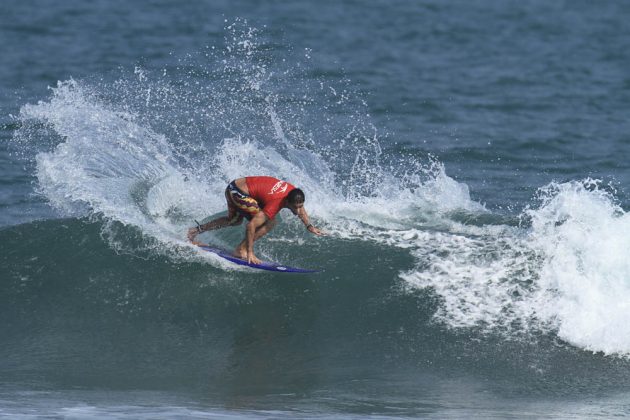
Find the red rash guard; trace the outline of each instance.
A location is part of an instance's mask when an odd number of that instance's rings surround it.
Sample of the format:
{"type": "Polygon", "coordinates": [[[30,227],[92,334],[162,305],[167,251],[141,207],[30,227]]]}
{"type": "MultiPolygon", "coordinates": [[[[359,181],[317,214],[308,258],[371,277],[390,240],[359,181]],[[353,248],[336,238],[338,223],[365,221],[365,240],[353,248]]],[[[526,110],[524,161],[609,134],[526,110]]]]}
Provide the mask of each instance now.
{"type": "Polygon", "coordinates": [[[295,187],[291,184],[275,178],[266,176],[257,176],[253,177],[246,177],[246,183],[249,191],[249,195],[257,201],[262,209],[269,219],[274,219],[276,215],[282,208],[282,201],[295,187]]]}

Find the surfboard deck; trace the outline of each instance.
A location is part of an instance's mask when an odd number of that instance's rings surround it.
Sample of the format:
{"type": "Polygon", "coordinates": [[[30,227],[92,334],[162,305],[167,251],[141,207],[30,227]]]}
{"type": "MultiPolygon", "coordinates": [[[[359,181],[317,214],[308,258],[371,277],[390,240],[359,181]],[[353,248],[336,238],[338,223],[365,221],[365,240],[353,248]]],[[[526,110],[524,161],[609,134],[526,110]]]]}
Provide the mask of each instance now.
{"type": "Polygon", "coordinates": [[[254,264],[234,256],[229,251],[207,245],[196,245],[205,251],[213,253],[227,260],[237,264],[257,269],[277,272],[294,273],[316,273],[322,271],[320,270],[306,269],[284,265],[272,262],[268,262],[264,261],[260,264],[254,264]]]}

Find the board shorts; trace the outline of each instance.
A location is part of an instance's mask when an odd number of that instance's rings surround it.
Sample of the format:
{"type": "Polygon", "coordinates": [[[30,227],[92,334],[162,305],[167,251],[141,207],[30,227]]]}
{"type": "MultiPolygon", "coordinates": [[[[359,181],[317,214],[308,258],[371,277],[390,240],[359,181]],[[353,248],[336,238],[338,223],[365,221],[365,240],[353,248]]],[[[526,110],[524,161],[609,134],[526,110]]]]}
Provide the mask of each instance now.
{"type": "Polygon", "coordinates": [[[225,191],[226,199],[233,204],[237,211],[233,218],[229,221],[232,223],[236,222],[244,217],[251,220],[261,209],[257,201],[253,198],[245,193],[237,187],[235,181],[232,181],[227,187],[225,191]]]}

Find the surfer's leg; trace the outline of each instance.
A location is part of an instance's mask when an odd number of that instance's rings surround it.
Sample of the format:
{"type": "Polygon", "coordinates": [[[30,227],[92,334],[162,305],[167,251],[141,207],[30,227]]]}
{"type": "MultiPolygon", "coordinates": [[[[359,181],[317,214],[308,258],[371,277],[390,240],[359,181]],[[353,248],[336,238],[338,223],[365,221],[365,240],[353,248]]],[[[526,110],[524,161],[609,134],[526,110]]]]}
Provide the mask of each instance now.
{"type": "Polygon", "coordinates": [[[194,244],[201,244],[196,239],[197,235],[203,232],[213,230],[219,229],[233,224],[228,217],[224,216],[213,220],[209,222],[204,224],[198,225],[198,227],[190,228],[188,232],[187,236],[190,242],[194,244]]]}
{"type": "Polygon", "coordinates": [[[228,217],[224,216],[219,218],[218,218],[211,221],[207,223],[200,225],[201,230],[202,232],[214,230],[223,228],[227,226],[231,225],[230,220],[228,217]]]}
{"type": "Polygon", "coordinates": [[[228,197],[228,215],[220,217],[200,226],[203,231],[207,231],[219,229],[229,226],[239,224],[243,221],[241,216],[239,221],[238,219],[239,215],[238,214],[235,207],[231,203],[228,197]]]}
{"type": "Polygon", "coordinates": [[[230,198],[226,196],[228,207],[228,213],[227,218],[229,222],[228,223],[229,226],[236,226],[241,224],[243,220],[244,216],[238,210],[234,205],[230,199],[230,198]]]}
{"type": "Polygon", "coordinates": [[[227,204],[228,210],[227,216],[220,217],[209,222],[198,226],[197,228],[190,228],[188,231],[188,238],[191,242],[196,243],[196,237],[199,233],[223,228],[229,226],[236,226],[241,224],[243,219],[243,215],[236,206],[232,198],[230,187],[228,186],[225,191],[225,196],[227,204]]]}
{"type": "MultiPolygon", "coordinates": [[[[254,242],[256,241],[273,229],[276,226],[277,222],[275,219],[270,219],[258,228],[255,233],[254,238],[254,242]]],[[[247,258],[247,241],[245,237],[242,242],[237,246],[235,250],[234,255],[240,258],[247,258]]]]}
{"type": "Polygon", "coordinates": [[[227,204],[228,210],[227,216],[220,217],[200,226],[202,231],[207,231],[219,229],[229,226],[236,226],[241,224],[243,219],[243,215],[239,212],[237,208],[232,201],[228,191],[226,191],[225,196],[227,204]]]}
{"type": "Polygon", "coordinates": [[[261,226],[257,229],[255,233],[254,240],[255,241],[259,239],[270,231],[275,227],[277,223],[275,219],[269,219],[261,226]]]}

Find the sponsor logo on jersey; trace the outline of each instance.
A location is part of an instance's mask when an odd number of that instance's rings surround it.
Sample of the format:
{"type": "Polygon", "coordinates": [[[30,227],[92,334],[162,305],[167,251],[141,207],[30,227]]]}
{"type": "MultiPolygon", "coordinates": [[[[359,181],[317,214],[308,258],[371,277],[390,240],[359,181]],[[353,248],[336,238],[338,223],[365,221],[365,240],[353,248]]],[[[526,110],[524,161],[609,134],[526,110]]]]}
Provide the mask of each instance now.
{"type": "Polygon", "coordinates": [[[287,191],[288,185],[285,181],[279,181],[273,186],[271,190],[268,194],[271,195],[277,193],[283,193],[287,191]]]}

